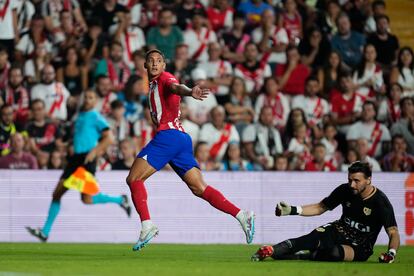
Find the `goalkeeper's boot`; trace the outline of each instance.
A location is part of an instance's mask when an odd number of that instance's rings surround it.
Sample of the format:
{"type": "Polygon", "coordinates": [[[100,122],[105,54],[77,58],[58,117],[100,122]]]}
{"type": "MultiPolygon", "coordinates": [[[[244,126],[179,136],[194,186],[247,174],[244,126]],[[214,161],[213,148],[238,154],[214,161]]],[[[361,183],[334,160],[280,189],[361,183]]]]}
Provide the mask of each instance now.
{"type": "Polygon", "coordinates": [[[120,206],[127,214],[129,218],[131,214],[131,206],[129,202],[128,197],[126,195],[122,195],[122,199],[123,199],[121,204],[120,205],[120,206]]]}
{"type": "Polygon", "coordinates": [[[141,230],[140,236],[138,241],[137,242],[133,247],[133,251],[138,251],[145,247],[148,242],[150,242],[151,239],[158,235],[159,231],[157,227],[151,222],[150,225],[142,229],[141,230]]]}
{"type": "Polygon", "coordinates": [[[48,238],[43,232],[41,229],[37,228],[26,227],[26,230],[32,235],[39,239],[40,241],[45,242],[46,242],[48,238]]]}
{"type": "Polygon", "coordinates": [[[259,249],[251,258],[252,261],[262,261],[267,258],[272,256],[274,252],[274,248],[273,247],[268,245],[265,245],[260,248],[259,249]]]}
{"type": "Polygon", "coordinates": [[[236,216],[239,221],[246,236],[246,241],[249,245],[253,240],[255,231],[255,215],[253,211],[240,211],[240,213],[236,216]]]}

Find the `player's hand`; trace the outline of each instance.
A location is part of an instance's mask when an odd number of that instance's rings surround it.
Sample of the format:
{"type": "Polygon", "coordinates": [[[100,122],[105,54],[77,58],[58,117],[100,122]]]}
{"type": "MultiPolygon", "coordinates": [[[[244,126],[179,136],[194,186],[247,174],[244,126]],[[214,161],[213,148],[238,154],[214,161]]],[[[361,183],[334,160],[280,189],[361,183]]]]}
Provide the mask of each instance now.
{"type": "Polygon", "coordinates": [[[208,95],[210,92],[210,90],[208,89],[203,89],[199,86],[198,85],[194,87],[193,87],[191,92],[193,93],[191,94],[194,99],[201,100],[201,101],[205,99],[208,95]]]}
{"type": "Polygon", "coordinates": [[[85,158],[84,163],[85,164],[92,162],[96,159],[97,155],[97,153],[96,149],[92,149],[87,155],[85,158]]]}
{"type": "Polygon", "coordinates": [[[283,216],[290,215],[291,213],[291,206],[285,202],[282,201],[276,205],[275,211],[275,215],[278,216],[283,216]]]}
{"type": "Polygon", "coordinates": [[[393,263],[395,259],[395,254],[394,252],[389,250],[388,252],[382,253],[381,254],[378,259],[380,263],[393,263]]]}

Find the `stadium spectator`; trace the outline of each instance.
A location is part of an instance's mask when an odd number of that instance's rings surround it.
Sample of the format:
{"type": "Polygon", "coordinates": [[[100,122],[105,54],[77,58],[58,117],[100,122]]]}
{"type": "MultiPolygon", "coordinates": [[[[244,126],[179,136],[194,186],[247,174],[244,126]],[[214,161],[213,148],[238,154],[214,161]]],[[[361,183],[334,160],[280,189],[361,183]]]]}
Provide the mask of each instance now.
{"type": "Polygon", "coordinates": [[[336,171],[336,167],[329,161],[326,160],[326,155],[327,151],[325,145],[321,143],[317,143],[319,144],[314,145],[312,149],[312,160],[306,162],[304,170],[307,171],[320,171],[325,172],[336,171]]]}
{"type": "Polygon", "coordinates": [[[63,66],[58,69],[56,73],[56,77],[57,81],[62,82],[68,90],[72,96],[79,98],[82,91],[85,91],[88,87],[89,80],[88,79],[88,74],[87,67],[80,61],[79,53],[75,47],[68,47],[64,55],[63,66]]]}
{"type": "Polygon", "coordinates": [[[70,10],[63,10],[60,14],[60,18],[61,24],[60,28],[54,34],[53,41],[54,39],[54,45],[58,47],[61,52],[65,52],[69,47],[79,47],[80,44],[79,41],[86,29],[84,29],[79,25],[74,22],[74,19],[70,10]]]}
{"type": "Polygon", "coordinates": [[[60,15],[64,11],[70,11],[73,16],[78,24],[82,30],[87,30],[87,26],[82,14],[78,0],[67,0],[69,1],[61,0],[50,0],[48,1],[43,1],[41,5],[41,13],[45,20],[45,25],[48,31],[54,34],[54,33],[58,32],[62,24],[60,15]]]}
{"type": "Polygon", "coordinates": [[[250,42],[246,44],[244,52],[245,62],[236,64],[234,72],[235,76],[243,78],[245,82],[248,94],[253,95],[259,92],[262,87],[265,78],[272,75],[271,69],[267,61],[269,55],[264,55],[259,61],[259,53],[256,43],[250,42]]]}
{"type": "Polygon", "coordinates": [[[231,64],[227,61],[223,60],[221,57],[222,52],[220,44],[217,42],[210,42],[208,45],[208,54],[209,58],[208,61],[200,62],[197,67],[205,71],[207,75],[207,80],[205,84],[205,87],[210,89],[215,95],[218,104],[223,104],[229,92],[229,87],[232,81],[233,70],[231,64]]]}
{"type": "Polygon", "coordinates": [[[398,121],[401,117],[400,101],[403,93],[403,89],[401,85],[397,83],[392,83],[390,86],[389,92],[386,98],[381,101],[379,106],[378,111],[377,119],[382,122],[389,126],[390,125],[398,121]]]}
{"type": "Polygon", "coordinates": [[[409,154],[414,155],[414,99],[406,97],[401,100],[400,109],[401,107],[401,115],[402,115],[401,119],[392,125],[391,130],[391,136],[398,134],[402,135],[407,143],[407,149],[409,154]]]}
{"type": "Polygon", "coordinates": [[[298,46],[299,52],[301,56],[301,60],[302,64],[310,67],[315,70],[323,66],[325,62],[328,58],[331,48],[330,43],[318,28],[312,28],[306,32],[303,39],[298,46]]]}
{"type": "Polygon", "coordinates": [[[189,120],[189,112],[187,104],[185,102],[181,102],[180,105],[180,120],[185,131],[185,132],[189,134],[192,140],[193,146],[197,144],[199,138],[200,128],[197,124],[189,120]]]}
{"type": "Polygon", "coordinates": [[[145,64],[145,53],[144,49],[140,49],[142,50],[136,51],[133,54],[133,66],[132,75],[136,75],[142,78],[143,80],[143,85],[142,89],[146,96],[147,95],[149,90],[149,83],[148,78],[144,64],[145,64]]]}
{"type": "Polygon", "coordinates": [[[132,127],[134,135],[133,138],[136,144],[137,149],[140,150],[146,146],[156,134],[156,130],[152,121],[151,116],[150,110],[148,104],[144,104],[143,114],[142,118],[134,122],[132,127]]]}
{"type": "Polygon", "coordinates": [[[403,95],[406,96],[410,96],[410,97],[414,96],[414,53],[411,47],[402,47],[400,50],[398,55],[397,66],[393,68],[391,74],[390,79],[390,83],[397,82],[403,87],[404,91],[403,95]]]}
{"type": "Polygon", "coordinates": [[[88,69],[94,71],[95,67],[99,60],[101,60],[104,56],[108,56],[108,52],[109,52],[107,39],[105,35],[102,31],[102,29],[100,17],[96,18],[89,19],[88,28],[89,26],[87,33],[83,35],[83,36],[80,40],[81,47],[80,52],[81,50],[81,56],[85,64],[86,65],[90,64],[88,69]]]}
{"type": "Polygon", "coordinates": [[[275,67],[279,64],[286,64],[286,48],[289,43],[289,39],[288,34],[285,28],[276,22],[274,11],[270,9],[263,11],[261,18],[260,26],[254,29],[252,33],[252,40],[258,45],[260,50],[264,55],[269,52],[270,54],[268,61],[274,71],[275,67]]]}
{"type": "Polygon", "coordinates": [[[177,16],[177,24],[179,28],[183,31],[185,31],[191,24],[192,19],[194,14],[204,12],[204,8],[202,4],[197,0],[183,0],[181,4],[176,5],[175,15],[176,14],[180,16],[177,16]]]}
{"type": "Polygon", "coordinates": [[[304,170],[305,164],[311,160],[311,155],[312,147],[311,140],[307,133],[308,132],[308,128],[306,124],[301,124],[294,127],[294,136],[290,141],[287,150],[289,154],[292,158],[291,166],[292,170],[304,170]]]}
{"type": "Polygon", "coordinates": [[[343,9],[345,13],[349,16],[350,22],[352,22],[352,30],[353,30],[362,34],[363,34],[366,20],[369,14],[370,5],[369,1],[365,0],[354,0],[352,1],[348,1],[343,5],[343,9]]]}
{"type": "Polygon", "coordinates": [[[131,140],[127,138],[119,142],[119,150],[122,157],[112,164],[112,170],[128,170],[132,167],[133,161],[134,163],[136,153],[135,152],[135,148],[134,144],[131,140]]]}
{"type": "Polygon", "coordinates": [[[61,120],[63,121],[67,119],[67,105],[70,95],[69,91],[66,88],[62,83],[55,81],[55,76],[56,76],[54,67],[49,64],[43,68],[42,72],[42,82],[36,85],[32,88],[31,95],[31,100],[40,99],[44,101],[48,115],[51,118],[55,120],[61,120]]]}
{"type": "Polygon", "coordinates": [[[150,0],[146,1],[143,1],[142,5],[141,10],[140,20],[138,25],[143,29],[147,31],[149,28],[154,27],[158,24],[161,18],[162,2],[161,4],[159,0],[150,0]]]}
{"type": "Polygon", "coordinates": [[[288,97],[283,94],[279,89],[279,84],[273,77],[269,77],[264,80],[263,91],[257,98],[255,106],[256,120],[259,116],[263,107],[270,107],[272,111],[273,124],[277,129],[281,130],[285,127],[290,110],[290,106],[288,97]]]}
{"type": "Polygon", "coordinates": [[[311,73],[309,68],[305,65],[301,63],[301,57],[298,50],[297,46],[290,46],[286,49],[287,63],[283,65],[277,66],[276,70],[275,75],[278,81],[282,91],[286,94],[291,96],[300,95],[304,94],[305,86],[305,82],[307,78],[311,73]]]}
{"type": "Polygon", "coordinates": [[[19,3],[17,1],[13,1],[7,0],[9,1],[3,1],[1,5],[1,12],[0,29],[2,30],[0,33],[0,44],[4,46],[11,60],[14,60],[14,50],[15,44],[19,39],[19,32],[17,23],[18,21],[18,16],[17,11],[19,3]]]}
{"type": "Polygon", "coordinates": [[[349,167],[353,163],[361,159],[357,150],[353,148],[350,149],[348,149],[346,153],[344,162],[341,165],[341,171],[343,172],[347,172],[349,167]]]}
{"type": "Polygon", "coordinates": [[[233,64],[240,63],[244,62],[244,50],[247,43],[251,40],[251,36],[247,33],[245,31],[246,22],[244,18],[244,13],[236,12],[233,17],[233,27],[221,34],[220,44],[221,44],[223,50],[222,57],[226,59],[233,64]]]}
{"type": "Polygon", "coordinates": [[[95,108],[97,110],[103,115],[106,115],[110,113],[110,105],[113,101],[117,99],[117,95],[111,91],[112,87],[111,81],[108,76],[104,75],[98,75],[95,79],[95,89],[98,96],[97,104],[95,108]]]}
{"type": "Polygon", "coordinates": [[[99,18],[101,19],[101,23],[102,31],[107,34],[108,34],[110,27],[119,23],[120,19],[123,15],[126,9],[123,5],[119,4],[116,0],[104,0],[99,2],[93,10],[93,14],[92,14],[94,18],[99,18]]]}
{"type": "Polygon", "coordinates": [[[366,44],[364,47],[362,60],[355,71],[353,77],[353,81],[356,86],[356,92],[364,97],[369,98],[375,98],[377,94],[384,95],[386,91],[383,76],[383,72],[381,67],[376,61],[377,54],[376,50],[374,46],[370,44],[366,44]]]}
{"type": "Polygon", "coordinates": [[[305,113],[308,124],[312,127],[317,125],[322,122],[322,118],[330,112],[329,103],[324,99],[318,95],[320,93],[320,89],[319,80],[315,77],[311,76],[306,79],[305,88],[305,94],[295,96],[292,101],[292,108],[298,108],[302,109],[305,113]]]}
{"type": "Polygon", "coordinates": [[[28,33],[22,35],[22,36],[17,44],[15,49],[15,53],[16,61],[23,63],[29,58],[33,57],[36,47],[36,45],[43,44],[45,48],[47,54],[52,54],[52,49],[53,45],[48,35],[44,25],[45,25],[43,17],[39,15],[34,15],[31,21],[31,25],[28,33]]]}
{"type": "Polygon", "coordinates": [[[221,161],[225,153],[227,147],[229,143],[236,142],[240,142],[240,137],[234,125],[225,122],[225,109],[219,105],[210,110],[210,117],[211,121],[204,124],[201,128],[200,132],[199,141],[206,142],[209,148],[209,159],[219,162],[221,161]]]}
{"type": "Polygon", "coordinates": [[[184,42],[188,45],[189,49],[189,54],[192,60],[197,62],[208,61],[207,45],[212,42],[217,42],[217,37],[216,33],[212,30],[208,28],[207,24],[208,22],[205,15],[204,11],[202,12],[194,12],[191,23],[191,27],[187,28],[184,34],[184,42]]]}
{"type": "Polygon", "coordinates": [[[274,161],[273,156],[283,153],[283,146],[279,131],[274,126],[272,108],[268,106],[264,106],[260,111],[259,119],[257,123],[247,126],[243,132],[242,137],[243,144],[248,160],[253,163],[256,169],[271,170],[274,166],[274,161]]]}
{"type": "Polygon", "coordinates": [[[341,56],[344,63],[351,67],[357,66],[362,57],[362,50],[365,43],[365,37],[360,33],[351,30],[351,24],[349,16],[343,13],[338,16],[337,21],[338,29],[338,33],[332,37],[331,43],[333,49],[337,51],[341,56]]]}
{"type": "MultiPolygon", "coordinates": [[[[217,100],[213,94],[209,94],[207,98],[202,101],[199,101],[191,97],[187,97],[183,100],[187,103],[189,111],[189,119],[197,124],[201,126],[203,124],[207,122],[209,113],[213,108],[217,106],[217,100]]],[[[191,73],[192,80],[193,80],[195,85],[203,85],[207,78],[206,72],[199,68],[195,68],[191,73]]]]}
{"type": "Polygon", "coordinates": [[[7,51],[7,48],[0,44],[0,90],[2,90],[6,88],[8,81],[9,70],[11,66],[10,67],[9,59],[9,55],[7,51]]]}
{"type": "Polygon", "coordinates": [[[232,28],[233,24],[233,19],[234,9],[232,8],[229,0],[213,0],[209,6],[206,11],[209,22],[212,29],[216,32],[220,31],[224,29],[228,29],[232,28]]]}
{"type": "Polygon", "coordinates": [[[356,142],[356,149],[360,158],[359,161],[363,162],[367,162],[371,167],[373,171],[378,172],[382,171],[378,161],[374,158],[369,156],[368,153],[370,149],[369,145],[368,144],[368,140],[364,138],[359,138],[356,142]]]}
{"type": "Polygon", "coordinates": [[[21,68],[12,66],[8,71],[8,85],[2,90],[0,90],[0,106],[4,104],[9,105],[13,108],[13,115],[14,121],[18,126],[22,126],[26,123],[29,116],[29,92],[26,88],[23,83],[23,76],[21,68]]]}
{"type": "Polygon", "coordinates": [[[112,91],[117,92],[122,91],[131,73],[130,69],[127,64],[123,60],[123,52],[124,50],[122,44],[114,40],[111,45],[109,58],[105,58],[100,60],[95,71],[95,77],[102,74],[107,76],[110,78],[112,85],[112,91]]]}
{"type": "Polygon", "coordinates": [[[364,32],[369,34],[374,33],[378,30],[377,25],[377,20],[380,16],[384,16],[386,11],[386,6],[385,1],[381,0],[374,0],[376,1],[372,1],[371,5],[370,14],[367,19],[366,19],[364,28],[364,32]]]}
{"type": "Polygon", "coordinates": [[[398,135],[392,136],[392,151],[385,155],[382,161],[382,166],[384,171],[403,172],[412,172],[414,169],[414,156],[407,153],[407,144],[402,135],[398,135]]]}
{"type": "Polygon", "coordinates": [[[274,164],[275,162],[274,170],[277,171],[288,171],[289,169],[289,163],[288,159],[285,155],[281,154],[277,154],[275,157],[275,159],[274,164]]]}
{"type": "Polygon", "coordinates": [[[350,125],[356,121],[359,117],[362,110],[362,105],[365,99],[355,92],[355,86],[352,80],[350,73],[343,73],[339,78],[339,91],[335,89],[331,92],[330,103],[331,101],[332,114],[332,118],[334,122],[338,127],[339,132],[346,134],[350,125]]]}
{"type": "Polygon", "coordinates": [[[0,169],[38,169],[38,165],[36,159],[33,155],[28,152],[24,152],[25,142],[23,136],[19,133],[15,133],[10,136],[10,153],[4,156],[0,157],[0,169]]]}
{"type": "MultiPolygon", "coordinates": [[[[298,126],[302,125],[303,124],[307,125],[306,115],[305,114],[303,110],[299,108],[292,108],[288,116],[288,120],[287,121],[286,126],[283,132],[283,136],[284,142],[283,140],[284,145],[288,145],[290,140],[294,137],[294,129],[298,126]]],[[[307,136],[310,136],[309,132],[307,136]]]]}
{"type": "Polygon", "coordinates": [[[336,34],[338,30],[337,25],[337,19],[341,12],[341,7],[338,2],[337,0],[330,0],[328,1],[324,1],[328,3],[326,3],[326,10],[322,9],[318,11],[316,22],[316,24],[322,32],[323,34],[327,36],[329,40],[336,34]]]}
{"type": "Polygon", "coordinates": [[[228,121],[235,125],[240,135],[246,126],[253,121],[255,113],[253,109],[252,101],[248,94],[244,80],[240,77],[234,77],[230,86],[230,89],[228,97],[224,106],[226,111],[228,121]]]}
{"type": "Polygon", "coordinates": [[[241,153],[240,144],[237,142],[233,142],[228,145],[228,146],[222,161],[221,163],[220,170],[223,171],[253,171],[254,169],[253,164],[252,164],[246,160],[245,160],[241,157],[241,153]]]}
{"type": "Polygon", "coordinates": [[[172,62],[174,60],[174,56],[177,45],[181,44],[185,40],[182,31],[178,27],[173,24],[173,15],[172,11],[167,9],[162,9],[159,15],[159,21],[157,26],[150,28],[147,34],[147,44],[149,49],[158,49],[164,52],[168,61],[172,62]]]}
{"type": "Polygon", "coordinates": [[[341,57],[338,52],[332,51],[329,55],[323,67],[318,69],[318,74],[317,72],[319,82],[321,86],[322,95],[325,99],[329,99],[331,95],[330,94],[334,88],[339,88],[339,78],[346,70],[344,65],[343,65],[341,57]]]}
{"type": "Polygon", "coordinates": [[[63,157],[60,151],[56,150],[52,152],[50,156],[48,165],[47,169],[52,170],[59,170],[63,169],[63,157]]]}
{"type": "Polygon", "coordinates": [[[369,156],[378,158],[382,156],[386,152],[388,152],[390,144],[391,138],[388,128],[384,125],[376,121],[376,108],[374,102],[366,101],[362,107],[361,120],[351,125],[347,133],[346,138],[350,148],[355,147],[356,141],[360,138],[365,138],[368,142],[368,149],[369,149],[367,153],[369,156]]]}
{"type": "Polygon", "coordinates": [[[238,7],[239,11],[244,13],[245,14],[245,18],[247,21],[247,26],[250,30],[256,27],[260,24],[261,17],[264,11],[267,10],[273,10],[272,6],[262,0],[246,0],[248,1],[241,2],[238,7]]]}
{"type": "Polygon", "coordinates": [[[338,166],[342,161],[341,156],[339,151],[338,153],[338,142],[336,138],[337,134],[337,131],[335,125],[331,123],[327,123],[323,125],[323,136],[321,140],[320,138],[320,143],[324,145],[326,150],[326,152],[325,161],[329,161],[332,165],[338,168],[338,166]]]}
{"type": "Polygon", "coordinates": [[[37,99],[31,102],[31,109],[32,119],[25,128],[29,137],[29,147],[32,154],[38,159],[40,167],[44,167],[48,164],[50,153],[56,149],[60,143],[62,145],[62,134],[59,125],[53,122],[47,118],[47,115],[44,101],[40,99],[37,99]]]}
{"type": "Polygon", "coordinates": [[[35,13],[35,7],[31,1],[29,0],[21,0],[23,1],[19,1],[17,8],[17,29],[19,32],[19,36],[20,38],[22,34],[29,32],[30,27],[32,18],[35,13]]]}
{"type": "Polygon", "coordinates": [[[7,155],[10,151],[10,137],[17,132],[16,126],[13,122],[13,110],[12,106],[8,105],[4,105],[0,107],[1,114],[0,112],[0,156],[2,156],[7,155]]]}
{"type": "Polygon", "coordinates": [[[35,50],[33,55],[32,58],[26,60],[24,64],[24,76],[28,84],[32,86],[42,81],[42,71],[46,65],[50,63],[50,57],[47,53],[44,44],[38,44],[35,46],[35,50]]]}
{"type": "Polygon", "coordinates": [[[218,170],[220,165],[220,164],[215,161],[210,160],[209,157],[209,147],[207,143],[205,142],[198,142],[195,146],[194,152],[195,156],[195,158],[198,164],[200,169],[203,171],[207,171],[218,170]]]}
{"type": "Polygon", "coordinates": [[[130,136],[130,127],[129,123],[124,116],[125,108],[123,102],[119,100],[116,100],[111,103],[111,111],[107,118],[106,118],[113,135],[114,139],[114,143],[107,148],[107,154],[109,162],[113,163],[117,159],[119,150],[119,143],[123,140],[130,136]]]}
{"type": "Polygon", "coordinates": [[[143,30],[137,26],[132,25],[131,18],[131,14],[129,10],[126,10],[117,27],[115,34],[115,39],[121,43],[124,49],[123,54],[123,59],[131,68],[133,64],[133,53],[138,50],[142,49],[146,44],[145,36],[143,30]]]}
{"type": "Polygon", "coordinates": [[[281,17],[282,22],[283,26],[286,30],[288,35],[290,44],[294,45],[298,45],[303,36],[302,29],[302,18],[299,12],[298,13],[297,5],[295,0],[284,0],[283,3],[284,11],[281,17]]]}
{"type": "Polygon", "coordinates": [[[378,53],[381,54],[377,56],[377,60],[383,67],[387,74],[390,70],[392,65],[396,63],[396,59],[399,47],[399,41],[397,37],[389,31],[389,18],[385,15],[381,15],[376,18],[376,32],[368,36],[367,43],[374,45],[378,53]]]}
{"type": "Polygon", "coordinates": [[[191,73],[196,67],[196,63],[192,60],[190,58],[188,49],[188,45],[184,44],[179,44],[176,46],[174,59],[167,66],[168,71],[173,73],[174,76],[181,82],[185,84],[190,84],[192,80],[191,73]]]}

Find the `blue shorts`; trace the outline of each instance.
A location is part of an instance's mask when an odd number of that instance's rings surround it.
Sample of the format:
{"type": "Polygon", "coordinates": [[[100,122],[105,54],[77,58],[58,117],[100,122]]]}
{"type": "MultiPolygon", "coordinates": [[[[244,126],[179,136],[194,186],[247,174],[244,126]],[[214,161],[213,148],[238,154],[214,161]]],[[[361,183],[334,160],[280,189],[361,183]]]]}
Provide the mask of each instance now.
{"type": "Polygon", "coordinates": [[[188,134],[178,130],[170,129],[172,130],[165,130],[158,132],[155,136],[141,151],[137,156],[137,157],[145,159],[148,163],[158,171],[164,167],[168,163],[181,178],[185,175],[185,173],[194,167],[199,168],[198,164],[194,158],[191,138],[188,134]]]}

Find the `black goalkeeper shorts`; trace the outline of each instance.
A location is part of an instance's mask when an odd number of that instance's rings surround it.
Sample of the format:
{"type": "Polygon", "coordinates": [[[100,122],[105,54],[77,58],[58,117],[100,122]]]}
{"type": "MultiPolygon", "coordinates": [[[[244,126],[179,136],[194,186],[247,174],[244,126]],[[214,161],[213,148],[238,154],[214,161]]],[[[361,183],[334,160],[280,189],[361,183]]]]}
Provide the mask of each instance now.
{"type": "Polygon", "coordinates": [[[352,247],[354,251],[354,261],[366,261],[373,253],[373,247],[369,241],[357,243],[353,242],[351,238],[350,238],[342,231],[340,225],[338,228],[338,222],[333,222],[335,223],[330,223],[317,228],[313,231],[317,233],[319,237],[320,242],[319,249],[326,249],[331,248],[335,246],[342,245],[347,245],[352,247]]]}
{"type": "Polygon", "coordinates": [[[78,167],[82,166],[88,171],[94,175],[96,171],[96,158],[94,161],[84,164],[85,159],[87,155],[87,153],[83,154],[75,154],[71,156],[68,157],[67,164],[60,178],[61,179],[67,179],[71,174],[75,172],[78,167]]]}

